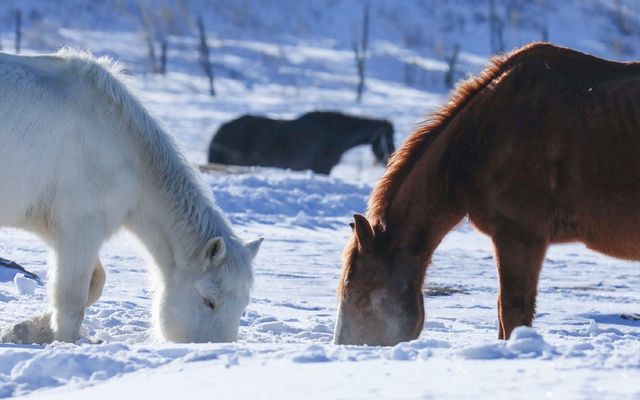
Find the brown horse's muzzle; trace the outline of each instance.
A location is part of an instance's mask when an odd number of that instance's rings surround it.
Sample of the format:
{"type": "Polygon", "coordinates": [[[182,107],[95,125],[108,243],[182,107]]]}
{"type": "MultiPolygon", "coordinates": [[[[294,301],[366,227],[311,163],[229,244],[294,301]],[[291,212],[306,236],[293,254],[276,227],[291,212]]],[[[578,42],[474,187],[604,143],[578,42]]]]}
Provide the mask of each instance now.
{"type": "Polygon", "coordinates": [[[341,303],[338,310],[334,334],[334,343],[344,345],[394,346],[398,343],[412,340],[417,338],[422,328],[423,314],[419,315],[417,319],[402,313],[396,313],[392,317],[382,311],[376,315],[371,315],[371,313],[364,313],[347,303],[341,303]]]}

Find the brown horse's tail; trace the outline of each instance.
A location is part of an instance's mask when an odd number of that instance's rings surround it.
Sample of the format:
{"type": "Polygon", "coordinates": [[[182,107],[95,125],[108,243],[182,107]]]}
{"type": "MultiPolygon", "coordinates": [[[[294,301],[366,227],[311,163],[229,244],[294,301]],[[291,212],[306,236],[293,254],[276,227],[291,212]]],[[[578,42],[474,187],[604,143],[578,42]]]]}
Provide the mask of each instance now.
{"type": "Polygon", "coordinates": [[[447,145],[443,153],[433,155],[440,158],[439,169],[445,190],[455,196],[455,188],[464,183],[476,166],[478,161],[489,143],[483,135],[474,135],[473,130],[460,129],[463,114],[469,111],[469,107],[481,97],[485,89],[489,89],[524,58],[539,57],[550,51],[557,51],[558,47],[545,43],[533,43],[505,55],[500,55],[492,58],[488,66],[479,74],[459,83],[450,96],[450,101],[430,115],[409,137],[401,148],[394,153],[389,162],[386,172],[372,193],[368,206],[368,217],[374,221],[385,214],[399,186],[416,162],[444,132],[450,132],[447,145]]]}

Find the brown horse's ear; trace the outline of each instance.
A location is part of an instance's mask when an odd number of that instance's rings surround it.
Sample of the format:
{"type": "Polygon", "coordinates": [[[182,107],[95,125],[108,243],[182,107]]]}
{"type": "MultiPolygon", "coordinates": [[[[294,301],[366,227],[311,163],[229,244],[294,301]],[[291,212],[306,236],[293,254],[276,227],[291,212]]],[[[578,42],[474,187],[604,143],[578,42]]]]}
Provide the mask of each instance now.
{"type": "Polygon", "coordinates": [[[363,215],[359,214],[354,214],[355,225],[355,231],[359,246],[364,250],[369,250],[373,249],[374,243],[374,232],[368,220],[363,215]]]}

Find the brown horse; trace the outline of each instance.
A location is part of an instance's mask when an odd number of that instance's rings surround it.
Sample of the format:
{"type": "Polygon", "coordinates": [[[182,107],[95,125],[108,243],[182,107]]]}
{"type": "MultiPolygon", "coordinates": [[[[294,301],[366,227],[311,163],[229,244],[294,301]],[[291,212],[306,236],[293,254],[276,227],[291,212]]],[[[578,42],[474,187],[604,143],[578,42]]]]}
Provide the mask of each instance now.
{"type": "Polygon", "coordinates": [[[374,190],[369,201],[367,217],[356,214],[352,237],[346,247],[339,291],[339,311],[334,340],[340,344],[390,345],[417,337],[423,327],[424,315],[422,288],[426,268],[434,251],[444,237],[465,215],[482,232],[492,236],[499,280],[498,310],[499,316],[499,338],[506,340],[516,326],[531,325],[534,315],[538,278],[545,253],[551,243],[582,241],[591,249],[620,258],[640,260],[640,63],[617,63],[544,43],[535,43],[493,60],[480,75],[460,84],[453,93],[452,99],[411,135],[404,145],[392,158],[385,174],[374,190]]]}

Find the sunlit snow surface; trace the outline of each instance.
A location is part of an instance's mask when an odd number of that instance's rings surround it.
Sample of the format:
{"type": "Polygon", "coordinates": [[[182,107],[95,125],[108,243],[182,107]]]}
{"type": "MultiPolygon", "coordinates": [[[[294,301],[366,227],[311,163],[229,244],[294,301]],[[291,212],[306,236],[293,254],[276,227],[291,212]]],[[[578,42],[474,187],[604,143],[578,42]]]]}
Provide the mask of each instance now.
{"type": "MultiPolygon", "coordinates": [[[[420,339],[388,348],[331,345],[341,253],[350,231],[351,214],[365,211],[367,196],[382,172],[365,145],[348,152],[329,178],[302,172],[252,168],[227,174],[207,173],[204,177],[219,205],[241,237],[248,240],[260,236],[266,238],[255,263],[255,286],[250,303],[242,318],[238,343],[185,345],[153,342],[150,338],[150,288],[148,270],[155,267],[135,237],[123,231],[103,246],[100,256],[108,275],[103,297],[87,311],[82,330],[89,339],[103,344],[55,344],[48,346],[0,345],[0,398],[23,395],[49,399],[180,398],[399,398],[403,399],[554,398],[640,399],[640,321],[621,317],[640,313],[640,264],[601,256],[578,244],[553,247],[547,255],[541,276],[535,329],[519,329],[508,343],[497,341],[496,278],[490,241],[464,222],[447,237],[434,256],[425,287],[427,318],[420,339]]],[[[215,43],[221,63],[244,73],[243,80],[221,74],[217,81],[218,97],[211,99],[197,67],[191,40],[173,50],[169,73],[165,78],[144,74],[144,44],[137,33],[64,30],[57,31],[62,42],[122,58],[130,63],[135,88],[152,112],[170,128],[192,163],[205,162],[207,144],[219,124],[246,112],[288,118],[313,109],[332,109],[387,118],[395,123],[398,146],[425,114],[444,101],[443,88],[430,92],[411,88],[392,78],[383,61],[415,58],[394,41],[373,43],[380,65],[373,64],[363,105],[354,104],[353,58],[348,47],[316,43],[227,38],[215,43]]],[[[0,328],[46,311],[46,288],[33,288],[13,274],[0,274],[0,328]]],[[[14,260],[45,279],[47,250],[34,235],[4,228],[0,232],[0,257],[14,260]]],[[[442,59],[423,57],[413,61],[441,75],[442,59]]],[[[486,53],[462,52],[467,67],[477,70],[486,53]]],[[[568,43],[591,43],[591,49],[606,48],[601,42],[564,32],[568,43]]],[[[558,18],[571,14],[570,8],[561,8],[558,18]]]]}
{"type": "MultiPolygon", "coordinates": [[[[335,289],[339,273],[341,251],[349,230],[346,223],[351,212],[363,209],[369,186],[309,174],[255,169],[251,174],[206,177],[220,203],[243,238],[266,237],[255,266],[256,282],[251,302],[242,318],[239,343],[191,345],[157,344],[149,341],[149,296],[146,273],[149,265],[139,244],[128,234],[122,233],[104,246],[101,257],[109,275],[103,298],[88,310],[84,325],[89,338],[103,340],[103,344],[32,346],[0,345],[0,396],[9,396],[56,388],[35,393],[44,398],[94,398],[151,394],[170,399],[181,393],[204,396],[212,390],[229,395],[329,398],[377,396],[459,398],[490,394],[508,399],[514,390],[527,389],[520,397],[540,398],[551,394],[564,398],[597,395],[601,398],[637,395],[640,364],[640,322],[624,319],[621,315],[637,312],[640,301],[640,276],[637,264],[606,258],[576,245],[554,247],[548,254],[541,279],[536,330],[520,329],[508,343],[496,341],[496,282],[490,242],[464,223],[449,235],[436,253],[426,288],[427,323],[419,340],[388,348],[331,345],[336,304],[335,289]]],[[[43,311],[45,292],[40,286],[33,295],[19,295],[13,281],[0,283],[1,322],[5,324],[43,311]]],[[[15,231],[4,230],[0,251],[44,276],[44,247],[32,237],[15,231]]]]}

